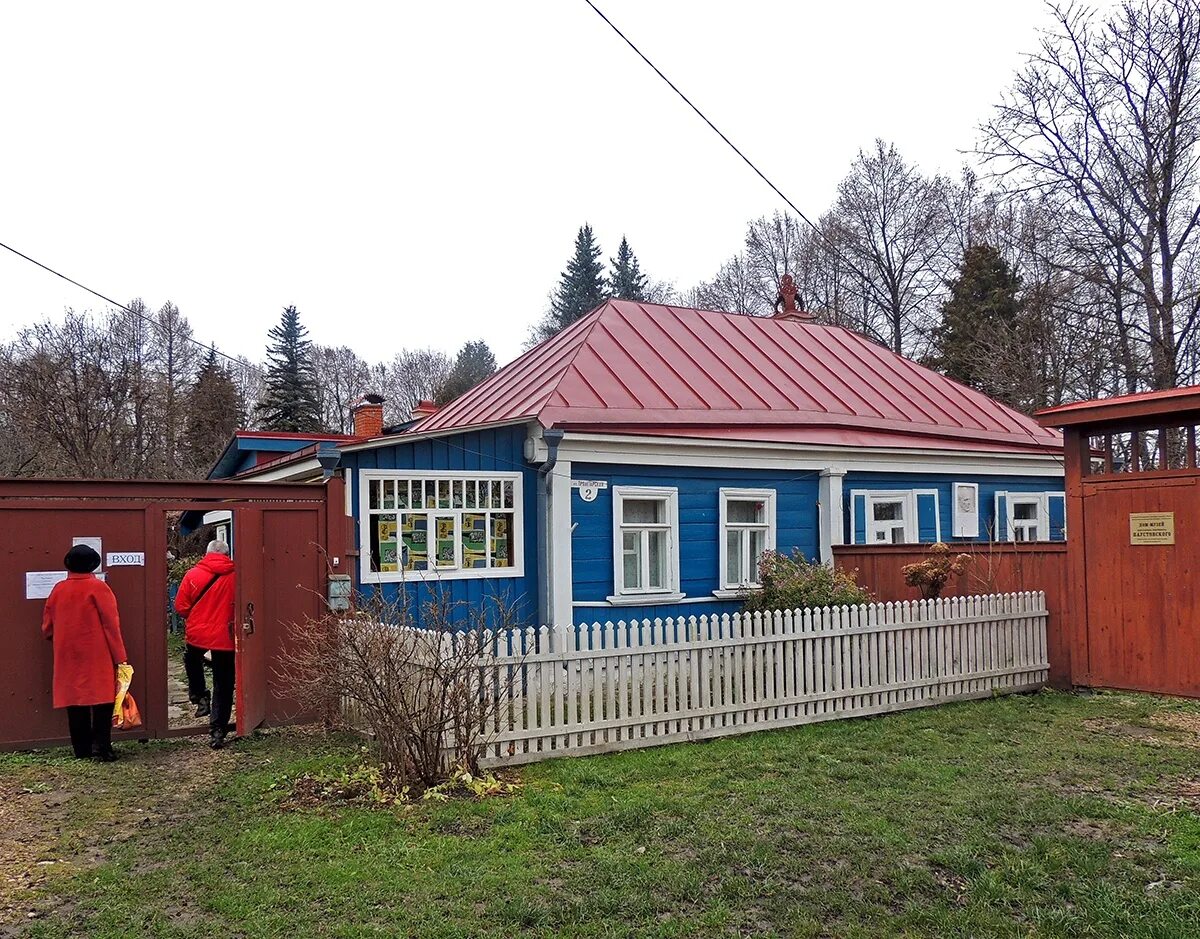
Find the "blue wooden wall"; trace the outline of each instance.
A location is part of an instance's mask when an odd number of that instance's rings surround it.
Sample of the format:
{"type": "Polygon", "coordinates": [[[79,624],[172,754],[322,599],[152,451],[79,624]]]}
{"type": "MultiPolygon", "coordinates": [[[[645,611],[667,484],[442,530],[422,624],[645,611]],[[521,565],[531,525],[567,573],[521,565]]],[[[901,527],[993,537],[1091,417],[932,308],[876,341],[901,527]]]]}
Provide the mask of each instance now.
{"type": "MultiPolygon", "coordinates": [[[[938,493],[938,508],[942,540],[948,543],[956,541],[987,540],[998,531],[1004,536],[1003,531],[996,527],[995,496],[997,492],[1063,492],[1065,484],[1063,477],[998,476],[972,476],[957,474],[901,474],[848,472],[843,481],[844,503],[844,531],[848,542],[856,541],[851,527],[850,494],[852,490],[889,490],[936,489],[938,493]],[[953,538],[953,486],[954,482],[979,484],[979,535],[977,539],[953,538]]],[[[1062,500],[1051,500],[1051,520],[1052,540],[1062,540],[1062,500]]],[[[932,520],[926,513],[925,505],[918,505],[918,519],[921,542],[934,540],[932,520]]],[[[860,505],[857,519],[859,528],[863,528],[863,515],[860,505]]]]}
{"type": "Polygon", "coordinates": [[[524,576],[511,578],[467,578],[425,583],[358,584],[359,590],[369,595],[377,591],[390,603],[405,603],[416,616],[424,605],[437,599],[443,599],[453,604],[459,622],[467,623],[470,610],[482,607],[494,616],[499,601],[508,605],[517,617],[517,625],[537,625],[537,546],[538,536],[537,499],[538,474],[536,468],[525,462],[523,452],[526,427],[518,425],[409,442],[368,450],[343,452],[342,463],[351,473],[356,539],[361,561],[366,559],[357,522],[361,496],[358,469],[446,470],[469,471],[523,472],[523,534],[524,576]]]}
{"type": "Polygon", "coordinates": [[[596,500],[586,504],[575,491],[572,496],[572,520],[575,525],[572,541],[573,583],[576,622],[599,622],[735,611],[741,607],[737,601],[715,599],[711,594],[719,585],[719,490],[724,487],[776,489],[777,550],[788,552],[798,547],[812,560],[819,554],[817,515],[819,472],[638,466],[573,462],[572,478],[606,480],[610,488],[599,491],[596,500]],[[587,607],[579,603],[604,601],[614,593],[612,487],[620,485],[677,487],[680,531],[680,589],[691,602],[642,606],[587,607]]]}

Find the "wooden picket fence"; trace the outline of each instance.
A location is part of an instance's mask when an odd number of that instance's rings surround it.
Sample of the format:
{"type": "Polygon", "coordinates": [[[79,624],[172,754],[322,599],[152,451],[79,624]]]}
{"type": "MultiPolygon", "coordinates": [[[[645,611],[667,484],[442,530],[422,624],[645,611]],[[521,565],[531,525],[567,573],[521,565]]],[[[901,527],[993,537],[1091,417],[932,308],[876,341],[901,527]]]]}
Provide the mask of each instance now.
{"type": "Polygon", "coordinates": [[[487,709],[482,766],[497,766],[695,740],[1037,689],[1047,681],[1046,604],[1041,591],[819,609],[735,614],[584,625],[551,636],[548,630],[510,630],[491,635],[478,665],[479,693],[496,705],[487,709]]]}

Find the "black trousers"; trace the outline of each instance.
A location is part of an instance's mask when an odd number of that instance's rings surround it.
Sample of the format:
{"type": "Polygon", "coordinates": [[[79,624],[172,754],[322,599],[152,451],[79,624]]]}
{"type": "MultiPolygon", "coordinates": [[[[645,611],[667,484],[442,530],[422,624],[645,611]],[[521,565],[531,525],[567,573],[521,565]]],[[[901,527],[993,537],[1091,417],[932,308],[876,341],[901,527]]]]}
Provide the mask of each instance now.
{"type": "Polygon", "coordinates": [[[70,735],[75,757],[88,758],[96,754],[105,752],[111,748],[111,735],[113,704],[109,702],[92,706],[70,706],[66,707],[70,735]]]}
{"type": "MultiPolygon", "coordinates": [[[[235,678],[235,651],[211,650],[213,685],[209,723],[213,730],[225,730],[232,712],[235,678]]],[[[204,672],[204,655],[208,650],[185,643],[184,660],[188,683],[189,700],[195,703],[208,695],[204,672]]]]}

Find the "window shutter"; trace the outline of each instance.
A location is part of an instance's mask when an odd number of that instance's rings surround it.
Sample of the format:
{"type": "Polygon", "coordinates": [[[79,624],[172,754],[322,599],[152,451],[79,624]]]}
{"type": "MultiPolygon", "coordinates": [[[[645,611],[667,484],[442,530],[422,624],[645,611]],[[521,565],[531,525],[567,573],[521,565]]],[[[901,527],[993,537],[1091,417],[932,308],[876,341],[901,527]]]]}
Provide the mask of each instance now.
{"type": "Polygon", "coordinates": [[[1066,539],[1065,494],[1052,492],[1047,494],[1049,526],[1049,540],[1061,541],[1066,539]]]}
{"type": "Polygon", "coordinates": [[[938,518],[938,499],[936,493],[918,493],[916,497],[917,509],[918,541],[924,543],[932,543],[938,540],[939,531],[938,518]]]}
{"type": "Polygon", "coordinates": [[[867,544],[866,534],[867,526],[867,502],[865,494],[852,494],[853,544],[867,544]]]}
{"type": "Polygon", "coordinates": [[[1008,510],[1008,493],[999,491],[995,495],[995,503],[994,530],[993,541],[1007,541],[1009,537],[1008,510]]]}

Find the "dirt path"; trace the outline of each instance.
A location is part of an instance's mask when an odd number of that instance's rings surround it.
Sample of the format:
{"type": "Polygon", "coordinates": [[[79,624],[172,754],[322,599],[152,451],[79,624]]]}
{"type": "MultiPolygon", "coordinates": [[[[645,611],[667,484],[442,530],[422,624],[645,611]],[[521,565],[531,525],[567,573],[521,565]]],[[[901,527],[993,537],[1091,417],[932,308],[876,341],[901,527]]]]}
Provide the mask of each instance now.
{"type": "Polygon", "coordinates": [[[33,890],[48,879],[104,862],[112,845],[126,840],[141,829],[189,815],[195,803],[216,780],[231,771],[239,760],[235,747],[213,752],[199,740],[182,740],[169,743],[119,746],[123,758],[115,764],[76,763],[57,750],[53,756],[34,755],[0,775],[0,937],[11,935],[14,927],[50,913],[43,899],[34,903],[33,890]]]}

